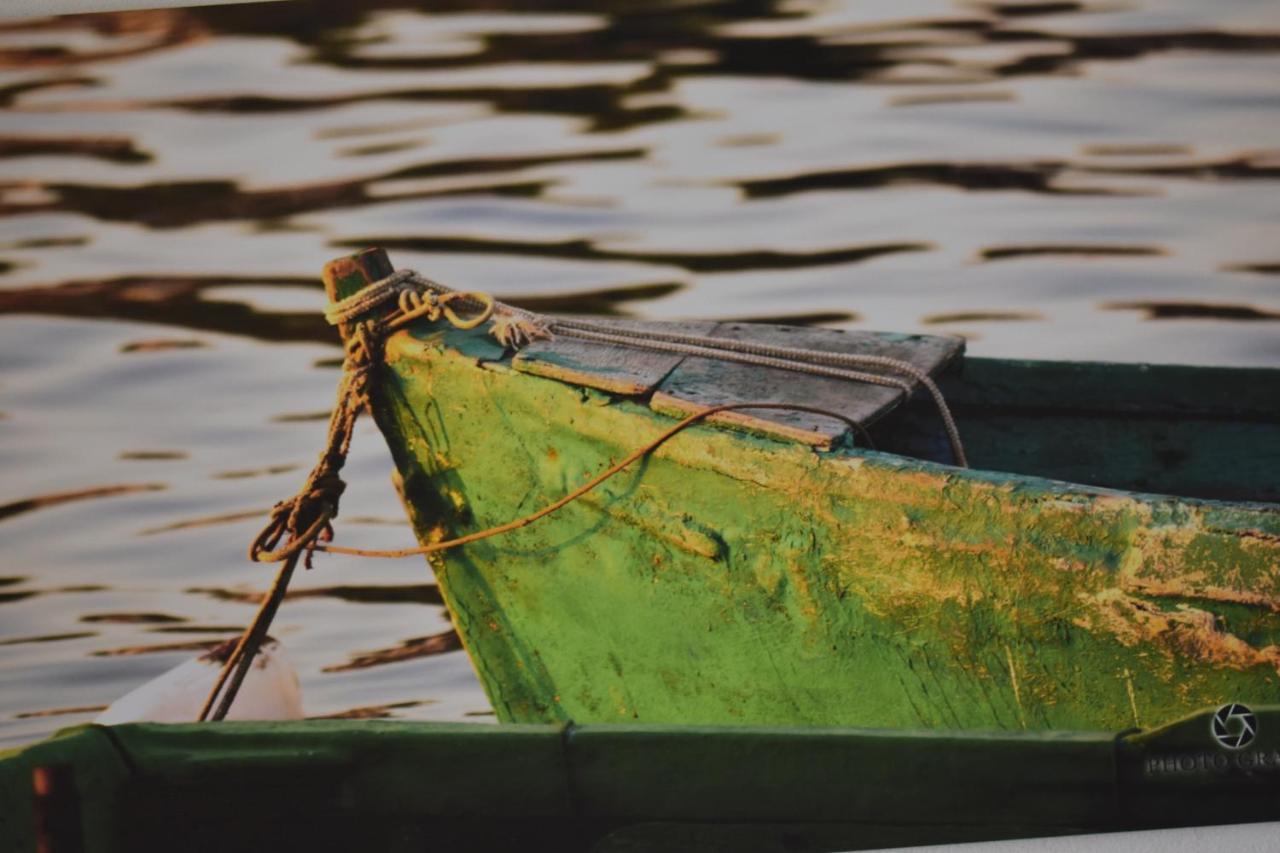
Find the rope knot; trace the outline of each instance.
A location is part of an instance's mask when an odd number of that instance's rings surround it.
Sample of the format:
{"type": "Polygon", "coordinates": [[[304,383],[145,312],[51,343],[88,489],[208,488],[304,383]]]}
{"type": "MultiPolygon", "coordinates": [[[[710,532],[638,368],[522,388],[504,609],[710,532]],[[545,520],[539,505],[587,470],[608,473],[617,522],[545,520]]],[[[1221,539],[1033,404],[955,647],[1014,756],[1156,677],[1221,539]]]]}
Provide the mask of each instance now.
{"type": "Polygon", "coordinates": [[[381,324],[371,320],[366,320],[355,325],[344,345],[345,355],[343,368],[348,372],[363,371],[376,362],[381,351],[381,347],[385,332],[381,324]]]}
{"type": "Polygon", "coordinates": [[[332,519],[337,517],[341,495],[345,492],[346,484],[334,470],[326,470],[319,473],[303,492],[293,498],[286,525],[287,531],[294,540],[307,538],[319,520],[323,518],[323,525],[327,526],[332,519]]]}
{"type": "Polygon", "coordinates": [[[401,313],[398,319],[406,322],[420,317],[424,317],[433,322],[439,319],[441,312],[439,301],[435,293],[429,291],[425,292],[409,289],[400,291],[397,301],[397,307],[401,313]]]}
{"type": "Polygon", "coordinates": [[[494,300],[488,294],[476,292],[443,291],[407,289],[400,291],[397,301],[399,314],[391,318],[388,325],[395,329],[409,322],[424,317],[433,323],[443,317],[456,328],[466,330],[475,328],[492,318],[495,305],[494,300]],[[459,313],[454,306],[474,309],[470,314],[459,313]]]}
{"type": "Polygon", "coordinates": [[[548,322],[533,314],[499,302],[487,293],[456,291],[409,270],[401,270],[368,285],[352,295],[329,305],[325,310],[325,318],[330,324],[354,326],[376,309],[393,302],[396,309],[383,317],[378,328],[385,335],[421,317],[433,322],[444,319],[457,329],[472,330],[492,320],[491,333],[505,346],[518,348],[533,340],[552,338],[548,322]]]}
{"type": "Polygon", "coordinates": [[[338,514],[339,500],[347,485],[336,472],[330,470],[319,473],[298,495],[274,505],[267,524],[251,544],[248,557],[254,562],[278,562],[295,558],[305,551],[305,565],[309,570],[316,543],[331,541],[333,532],[331,522],[338,514]],[[281,548],[275,549],[287,536],[287,543],[281,548]]]}

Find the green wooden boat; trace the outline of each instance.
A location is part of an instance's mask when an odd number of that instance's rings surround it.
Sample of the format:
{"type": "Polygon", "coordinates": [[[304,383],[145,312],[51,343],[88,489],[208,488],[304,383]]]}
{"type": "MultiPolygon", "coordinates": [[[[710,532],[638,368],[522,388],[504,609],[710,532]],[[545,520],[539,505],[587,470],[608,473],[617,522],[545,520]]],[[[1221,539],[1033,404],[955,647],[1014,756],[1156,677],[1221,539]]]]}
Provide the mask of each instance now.
{"type": "Polygon", "coordinates": [[[0,850],[109,853],[160,850],[449,851],[735,851],[739,853],[852,850],[894,846],[1280,819],[1280,706],[1252,709],[1253,740],[1230,749],[1213,737],[1212,711],[1143,733],[987,733],[719,726],[423,724],[387,721],[88,726],[70,729],[43,743],[0,756],[0,850]]]}
{"type": "MultiPolygon", "coordinates": [[[[423,544],[498,525],[550,503],[671,426],[674,416],[732,401],[803,403],[850,415],[867,433],[813,412],[725,412],[682,433],[634,467],[532,526],[446,552],[433,565],[448,608],[499,717],[503,722],[798,725],[961,730],[1122,730],[1150,726],[1223,702],[1280,703],[1280,370],[967,359],[959,340],[737,324],[650,325],[645,328],[896,356],[934,374],[956,416],[972,468],[953,466],[934,405],[890,389],[766,368],[574,340],[537,341],[513,354],[485,331],[421,320],[389,337],[369,406],[394,455],[405,504],[423,544]]],[[[384,253],[371,251],[330,263],[325,275],[331,298],[344,298],[392,271],[384,253]]]]}

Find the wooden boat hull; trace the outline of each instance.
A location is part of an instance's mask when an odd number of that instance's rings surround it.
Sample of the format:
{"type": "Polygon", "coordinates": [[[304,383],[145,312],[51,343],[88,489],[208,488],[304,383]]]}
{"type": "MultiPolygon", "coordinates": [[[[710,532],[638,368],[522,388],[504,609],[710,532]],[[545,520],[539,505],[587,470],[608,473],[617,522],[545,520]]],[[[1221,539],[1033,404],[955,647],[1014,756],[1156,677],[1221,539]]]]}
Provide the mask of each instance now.
{"type": "MultiPolygon", "coordinates": [[[[959,729],[1125,729],[1233,701],[1262,705],[1280,701],[1280,506],[1141,494],[981,469],[967,470],[895,454],[842,447],[819,451],[808,445],[699,424],[641,463],[536,525],[448,552],[433,563],[446,603],[500,719],[515,722],[752,723],[959,729]]],[[[396,460],[404,499],[421,542],[502,524],[551,502],[672,424],[643,400],[515,370],[508,355],[486,335],[419,324],[390,338],[372,409],[396,460]]],[[[1280,464],[1280,410],[1256,385],[1280,387],[1271,371],[1244,377],[1209,371],[1199,382],[1241,390],[1212,415],[1195,415],[1208,439],[1182,479],[1203,490],[1266,492],[1280,464]]],[[[1115,412],[1145,428],[1176,432],[1189,417],[1160,426],[1190,393],[1186,369],[1077,366],[1119,400],[1115,412]],[[1163,398],[1166,414],[1146,398],[1163,398]]],[[[1071,397],[1068,366],[969,361],[965,372],[986,377],[986,393],[1017,400],[1010,380],[1057,370],[1057,385],[1030,395],[1071,397]]],[[[990,437],[974,459],[1020,453],[1017,419],[967,430],[990,437]]],[[[955,379],[951,396],[982,411],[981,393],[955,379]]],[[[936,440],[907,426],[887,443],[926,445],[936,440]]],[[[1043,421],[1054,415],[1035,399],[1020,416],[1043,421]]],[[[1076,409],[1073,417],[1086,424],[1106,418],[1076,409]]],[[[1090,463],[1059,459],[1064,471],[1090,463]]]]}
{"type": "Polygon", "coordinates": [[[1211,740],[1209,712],[1144,733],[955,733],[806,728],[431,724],[384,721],[327,721],[78,727],[23,750],[0,754],[0,842],[6,850],[82,850],[88,853],[158,850],[489,850],[534,849],[614,851],[825,851],[1280,819],[1280,707],[1254,709],[1257,738],[1242,750],[1226,751],[1211,740]]]}

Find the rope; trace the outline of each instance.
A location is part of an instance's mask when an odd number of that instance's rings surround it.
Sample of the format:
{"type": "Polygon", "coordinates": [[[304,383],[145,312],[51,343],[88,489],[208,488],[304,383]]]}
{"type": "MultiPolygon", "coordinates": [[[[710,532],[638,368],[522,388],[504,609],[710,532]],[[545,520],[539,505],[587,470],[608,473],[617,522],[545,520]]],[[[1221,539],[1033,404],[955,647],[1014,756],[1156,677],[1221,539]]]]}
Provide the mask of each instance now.
{"type": "Polygon", "coordinates": [[[768,402],[736,403],[710,407],[687,417],[568,494],[521,518],[456,538],[408,549],[390,550],[357,549],[329,545],[345,484],[339,475],[348,454],[356,420],[368,405],[373,373],[381,361],[386,335],[422,317],[434,322],[442,318],[458,329],[473,329],[490,320],[492,333],[505,345],[518,347],[534,339],[556,335],[783,369],[895,388],[910,397],[914,387],[902,378],[871,373],[856,368],[878,367],[908,376],[928,390],[940,412],[959,465],[967,465],[958,432],[941,393],[928,375],[909,363],[888,357],[824,352],[698,336],[634,331],[580,320],[548,318],[494,300],[486,294],[456,291],[406,269],[395,273],[330,306],[324,312],[329,323],[350,326],[337,403],[330,417],[325,450],[296,496],[274,505],[266,525],[248,548],[251,561],[282,564],[256,615],[227,659],[199,714],[199,721],[225,719],[265,638],[300,560],[310,570],[315,551],[370,557],[399,557],[435,553],[524,528],[575,501],[693,425],[722,412],[747,409],[785,410],[817,414],[840,420],[870,441],[862,425],[839,413],[811,406],[768,402]],[[381,319],[365,319],[391,301],[396,308],[381,319]]]}
{"type": "Polygon", "coordinates": [[[381,324],[367,321],[355,326],[347,343],[343,374],[337,392],[337,404],[331,414],[325,448],[302,488],[294,497],[276,504],[271,511],[268,522],[249,547],[249,558],[254,561],[283,563],[257,614],[226,661],[200,712],[199,721],[224,719],[247,674],[287,589],[288,584],[300,558],[310,568],[313,554],[319,542],[332,538],[332,526],[345,485],[339,475],[347,457],[356,419],[367,404],[372,368],[380,354],[385,330],[381,324]],[[286,545],[276,549],[283,539],[286,545]]]}

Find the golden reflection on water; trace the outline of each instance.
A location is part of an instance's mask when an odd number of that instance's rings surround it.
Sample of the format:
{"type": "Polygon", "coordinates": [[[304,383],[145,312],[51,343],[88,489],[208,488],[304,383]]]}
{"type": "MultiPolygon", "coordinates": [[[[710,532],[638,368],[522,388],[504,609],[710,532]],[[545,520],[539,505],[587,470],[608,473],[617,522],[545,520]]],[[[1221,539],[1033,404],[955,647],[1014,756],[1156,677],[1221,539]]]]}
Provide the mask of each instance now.
{"type": "MultiPolygon", "coordinates": [[[[263,509],[290,491],[320,445],[338,364],[316,277],[323,262],[356,246],[387,245],[398,264],[541,311],[672,318],[711,317],[964,334],[977,355],[1280,364],[1276,181],[1280,171],[1280,11],[1272,4],[1155,0],[1126,5],[1067,2],[863,2],[533,3],[514,7],[331,1],[109,14],[0,23],[0,448],[5,474],[0,483],[0,740],[22,741],[85,718],[144,679],[236,633],[268,580],[242,553],[263,509]]],[[[417,561],[372,565],[328,556],[292,593],[275,630],[301,669],[309,714],[464,719],[489,713],[425,568],[417,561]]],[[[407,537],[381,438],[365,424],[352,455],[342,538],[355,547],[400,543],[407,537]]]]}

